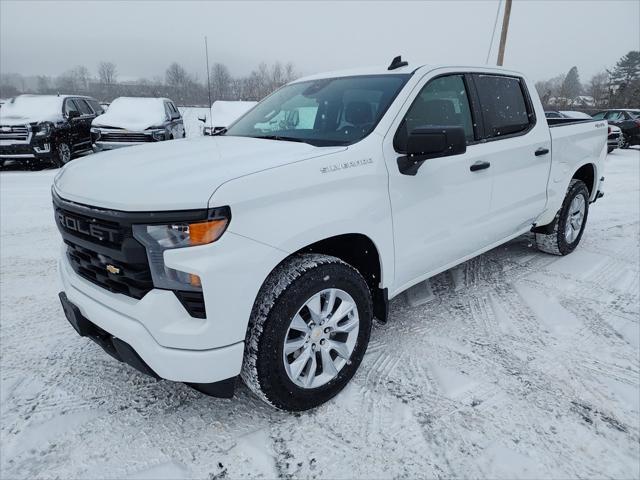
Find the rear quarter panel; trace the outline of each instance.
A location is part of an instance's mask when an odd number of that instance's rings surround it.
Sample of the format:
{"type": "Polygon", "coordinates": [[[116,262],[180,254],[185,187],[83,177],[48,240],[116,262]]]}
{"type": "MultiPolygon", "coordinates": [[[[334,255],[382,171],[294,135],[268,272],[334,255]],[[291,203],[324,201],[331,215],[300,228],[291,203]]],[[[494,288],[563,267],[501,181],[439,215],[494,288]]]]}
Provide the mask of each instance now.
{"type": "Polygon", "coordinates": [[[590,201],[594,200],[599,186],[600,178],[603,174],[605,160],[607,153],[607,139],[608,133],[606,121],[589,121],[572,124],[555,126],[550,128],[552,145],[552,163],[547,190],[548,198],[546,211],[537,219],[537,225],[544,225],[551,222],[560,208],[571,180],[576,171],[584,165],[589,164],[595,167],[594,184],[588,186],[591,190],[590,201]]]}

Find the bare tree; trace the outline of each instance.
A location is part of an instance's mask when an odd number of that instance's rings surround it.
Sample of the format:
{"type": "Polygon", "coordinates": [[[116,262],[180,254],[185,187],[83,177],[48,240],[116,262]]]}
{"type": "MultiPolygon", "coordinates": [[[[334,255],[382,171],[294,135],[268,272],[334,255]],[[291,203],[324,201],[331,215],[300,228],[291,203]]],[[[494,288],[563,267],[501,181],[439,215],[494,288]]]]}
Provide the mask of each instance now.
{"type": "Polygon", "coordinates": [[[81,90],[86,92],[89,88],[90,74],[89,70],[83,65],[79,65],[74,68],[70,73],[75,79],[77,84],[77,88],[81,90]]]}
{"type": "Polygon", "coordinates": [[[103,62],[105,61],[99,63],[98,68],[98,75],[99,81],[102,85],[109,86],[116,84],[117,80],[117,69],[115,64],[111,62],[103,62]]]}
{"type": "Polygon", "coordinates": [[[41,75],[37,77],[37,91],[42,94],[49,93],[50,89],[50,81],[49,77],[42,75],[41,75]]]}
{"type": "Polygon", "coordinates": [[[166,82],[168,86],[180,88],[185,86],[189,83],[190,79],[188,74],[185,69],[181,65],[174,61],[167,69],[165,74],[166,82]]]}
{"type": "Polygon", "coordinates": [[[212,100],[231,100],[233,97],[232,83],[233,79],[227,67],[223,64],[219,63],[215,63],[211,69],[210,77],[212,90],[212,100]]]}

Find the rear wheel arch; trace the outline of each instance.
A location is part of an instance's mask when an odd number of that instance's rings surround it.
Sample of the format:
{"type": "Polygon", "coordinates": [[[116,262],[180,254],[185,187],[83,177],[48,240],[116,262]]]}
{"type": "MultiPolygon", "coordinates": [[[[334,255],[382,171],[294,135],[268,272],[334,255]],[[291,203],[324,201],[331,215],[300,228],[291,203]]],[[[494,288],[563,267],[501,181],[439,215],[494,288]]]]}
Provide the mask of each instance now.
{"type": "Polygon", "coordinates": [[[589,192],[590,198],[592,198],[595,190],[596,181],[596,174],[597,174],[595,165],[592,163],[588,163],[579,167],[575,172],[571,178],[571,180],[579,180],[583,181],[587,188],[589,192]]]}

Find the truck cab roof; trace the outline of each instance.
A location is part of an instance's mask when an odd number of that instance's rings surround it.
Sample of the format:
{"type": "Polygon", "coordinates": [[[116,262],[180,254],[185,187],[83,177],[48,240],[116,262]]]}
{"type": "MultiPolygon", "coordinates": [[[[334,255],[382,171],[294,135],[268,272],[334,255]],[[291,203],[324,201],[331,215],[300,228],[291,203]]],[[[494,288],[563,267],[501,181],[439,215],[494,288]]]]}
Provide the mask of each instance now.
{"type": "Polygon", "coordinates": [[[300,78],[291,83],[310,81],[331,78],[378,75],[390,75],[407,74],[411,75],[417,72],[425,73],[431,71],[439,69],[495,73],[502,73],[506,75],[524,76],[519,72],[510,70],[499,67],[489,67],[485,65],[463,65],[457,66],[433,64],[410,64],[390,70],[388,66],[374,66],[325,72],[314,74],[300,78]]]}

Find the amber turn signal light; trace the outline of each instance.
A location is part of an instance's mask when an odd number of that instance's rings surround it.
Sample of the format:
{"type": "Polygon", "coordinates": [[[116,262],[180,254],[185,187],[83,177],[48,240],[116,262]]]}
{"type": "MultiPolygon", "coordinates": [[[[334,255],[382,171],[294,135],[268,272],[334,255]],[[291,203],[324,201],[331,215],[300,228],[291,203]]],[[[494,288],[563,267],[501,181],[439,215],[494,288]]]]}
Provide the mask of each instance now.
{"type": "Polygon", "coordinates": [[[189,224],[189,236],[191,245],[200,245],[214,242],[223,234],[228,224],[228,219],[216,219],[203,222],[193,223],[189,224]]]}

